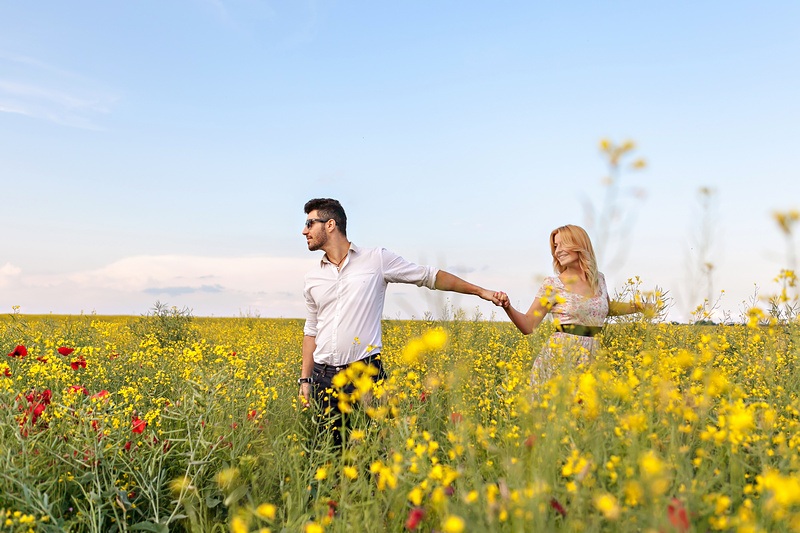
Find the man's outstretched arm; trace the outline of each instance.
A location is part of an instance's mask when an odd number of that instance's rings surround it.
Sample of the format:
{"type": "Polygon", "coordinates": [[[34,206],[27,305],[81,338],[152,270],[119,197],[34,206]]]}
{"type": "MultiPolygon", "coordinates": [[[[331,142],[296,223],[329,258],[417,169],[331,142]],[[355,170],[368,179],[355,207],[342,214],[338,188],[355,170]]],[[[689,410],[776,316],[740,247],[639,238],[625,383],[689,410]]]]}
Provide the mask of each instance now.
{"type": "Polygon", "coordinates": [[[499,299],[495,297],[494,292],[475,285],[452,274],[443,270],[439,270],[436,275],[434,289],[439,290],[450,291],[465,294],[475,295],[480,297],[485,300],[493,302],[496,305],[500,305],[499,299]]]}

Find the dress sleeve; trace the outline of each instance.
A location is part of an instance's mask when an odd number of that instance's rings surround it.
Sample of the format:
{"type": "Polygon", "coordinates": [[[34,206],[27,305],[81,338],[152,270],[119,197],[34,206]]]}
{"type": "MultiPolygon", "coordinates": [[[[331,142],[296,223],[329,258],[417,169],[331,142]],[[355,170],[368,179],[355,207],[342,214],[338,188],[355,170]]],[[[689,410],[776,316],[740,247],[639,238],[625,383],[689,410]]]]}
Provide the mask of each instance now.
{"type": "Polygon", "coordinates": [[[545,279],[537,292],[535,299],[543,306],[550,310],[557,302],[558,290],[556,283],[556,279],[551,276],[545,279]]]}
{"type": "Polygon", "coordinates": [[[608,294],[606,282],[603,273],[598,272],[598,283],[599,295],[604,298],[608,299],[608,294]]]}

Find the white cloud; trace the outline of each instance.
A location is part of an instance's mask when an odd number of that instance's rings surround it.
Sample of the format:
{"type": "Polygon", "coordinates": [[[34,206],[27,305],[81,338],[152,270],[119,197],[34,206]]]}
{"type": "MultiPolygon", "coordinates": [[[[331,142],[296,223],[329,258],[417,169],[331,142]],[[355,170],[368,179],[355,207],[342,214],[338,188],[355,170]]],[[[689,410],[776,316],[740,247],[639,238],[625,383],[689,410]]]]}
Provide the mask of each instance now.
{"type": "Polygon", "coordinates": [[[219,286],[226,290],[249,291],[263,290],[273,286],[285,287],[287,278],[296,278],[298,287],[302,288],[302,273],[313,263],[313,259],[279,258],[262,256],[248,257],[215,257],[172,255],[138,256],[126,258],[95,270],[80,272],[69,275],[69,280],[78,285],[142,291],[160,288],[179,287],[190,287],[198,289],[211,286],[219,286]]]}
{"type": "MultiPolygon", "coordinates": [[[[305,306],[302,293],[304,276],[321,258],[317,253],[301,258],[288,258],[260,256],[238,257],[215,257],[180,255],[138,256],[125,258],[95,269],[66,273],[25,273],[8,263],[0,269],[0,312],[10,311],[12,306],[19,305],[23,313],[75,314],[84,313],[140,315],[151,309],[157,300],[169,305],[190,308],[196,316],[237,316],[241,314],[251,314],[263,317],[305,317],[305,306]]],[[[464,307],[471,316],[478,307],[487,318],[496,308],[474,297],[429,290],[409,285],[393,285],[388,292],[384,316],[392,318],[419,318],[429,311],[438,316],[446,306],[464,307]]],[[[494,280],[481,278],[480,283],[494,280]]]]}
{"type": "Polygon", "coordinates": [[[95,269],[66,273],[21,273],[20,269],[9,264],[0,268],[0,286],[5,287],[0,296],[0,310],[19,304],[25,313],[74,313],[95,311],[100,314],[141,314],[150,309],[156,300],[181,307],[189,307],[198,315],[232,316],[246,311],[264,316],[302,317],[304,308],[302,294],[304,272],[320,258],[220,257],[165,255],[128,257],[95,269]]]}
{"type": "Polygon", "coordinates": [[[11,279],[19,275],[23,271],[19,268],[8,262],[1,267],[0,268],[0,287],[4,287],[8,285],[11,279]]]}

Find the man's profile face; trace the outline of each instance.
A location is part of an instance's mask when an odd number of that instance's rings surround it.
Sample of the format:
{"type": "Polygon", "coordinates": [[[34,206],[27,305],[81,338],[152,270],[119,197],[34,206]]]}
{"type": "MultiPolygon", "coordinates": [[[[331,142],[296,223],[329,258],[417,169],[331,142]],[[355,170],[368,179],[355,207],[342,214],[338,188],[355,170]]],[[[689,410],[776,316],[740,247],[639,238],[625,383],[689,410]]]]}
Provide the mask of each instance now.
{"type": "MultiPolygon", "coordinates": [[[[302,234],[306,237],[309,251],[315,251],[321,249],[326,244],[328,239],[328,235],[325,229],[326,223],[317,221],[315,221],[310,226],[306,225],[303,229],[302,234]]],[[[314,210],[307,214],[307,220],[314,220],[320,218],[317,210],[314,210]]]]}

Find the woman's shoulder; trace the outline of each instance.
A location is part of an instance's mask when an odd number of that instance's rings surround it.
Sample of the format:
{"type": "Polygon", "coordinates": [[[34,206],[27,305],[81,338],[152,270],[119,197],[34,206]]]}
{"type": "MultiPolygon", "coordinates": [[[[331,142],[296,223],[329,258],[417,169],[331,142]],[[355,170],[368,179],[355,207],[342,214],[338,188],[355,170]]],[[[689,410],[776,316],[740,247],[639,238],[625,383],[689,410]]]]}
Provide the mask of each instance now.
{"type": "Polygon", "coordinates": [[[553,275],[549,276],[546,276],[543,280],[541,285],[544,287],[551,286],[559,286],[563,284],[560,279],[559,275],[553,275]]]}
{"type": "Polygon", "coordinates": [[[554,291],[562,290],[561,289],[563,286],[559,279],[557,275],[545,277],[542,281],[539,288],[538,293],[540,295],[554,291]]]}

